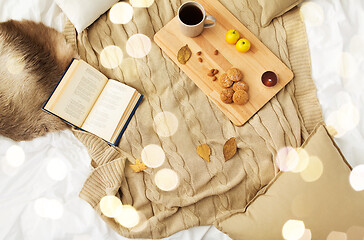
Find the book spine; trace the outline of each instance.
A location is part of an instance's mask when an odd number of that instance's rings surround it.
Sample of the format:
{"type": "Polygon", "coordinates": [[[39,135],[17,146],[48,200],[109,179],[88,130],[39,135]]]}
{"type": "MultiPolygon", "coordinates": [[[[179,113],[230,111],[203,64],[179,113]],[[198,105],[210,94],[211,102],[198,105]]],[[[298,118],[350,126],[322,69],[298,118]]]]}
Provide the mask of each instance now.
{"type": "Polygon", "coordinates": [[[114,143],[107,142],[110,144],[114,146],[117,146],[120,141],[122,136],[126,129],[133,116],[135,113],[135,112],[143,98],[143,96],[141,93],[140,96],[132,111],[129,116],[121,131],[120,132],[120,133],[114,143]]]}

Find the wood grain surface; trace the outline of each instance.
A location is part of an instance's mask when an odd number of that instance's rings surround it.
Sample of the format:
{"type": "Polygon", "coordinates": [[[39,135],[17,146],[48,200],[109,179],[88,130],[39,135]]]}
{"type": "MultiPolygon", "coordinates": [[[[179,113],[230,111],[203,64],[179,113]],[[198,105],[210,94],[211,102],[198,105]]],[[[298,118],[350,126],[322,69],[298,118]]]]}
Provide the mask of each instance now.
{"type": "Polygon", "coordinates": [[[182,35],[179,29],[179,21],[177,16],[155,34],[154,41],[219,108],[235,125],[241,126],[248,120],[288,83],[293,77],[293,72],[278,58],[253,34],[240,22],[217,0],[196,0],[205,7],[207,15],[212,15],[217,19],[217,23],[215,27],[205,29],[202,34],[197,37],[191,38],[182,35]],[[207,76],[210,69],[214,68],[219,70],[218,76],[233,67],[240,69],[244,75],[243,80],[249,84],[249,101],[246,105],[228,104],[223,103],[220,99],[220,93],[222,88],[217,81],[212,81],[211,77],[207,76]],[[251,49],[245,53],[241,53],[236,50],[235,45],[228,44],[225,40],[225,34],[230,29],[235,29],[239,31],[241,37],[248,39],[251,43],[251,49]],[[276,73],[279,79],[277,84],[273,87],[266,87],[261,82],[261,75],[268,70],[276,73]],[[177,59],[177,51],[187,43],[192,52],[192,56],[186,64],[180,64],[177,59]],[[219,52],[218,56],[213,54],[216,48],[219,52]],[[198,51],[202,52],[201,56],[195,55],[198,51]],[[198,57],[203,59],[202,63],[198,61],[198,57]]]}

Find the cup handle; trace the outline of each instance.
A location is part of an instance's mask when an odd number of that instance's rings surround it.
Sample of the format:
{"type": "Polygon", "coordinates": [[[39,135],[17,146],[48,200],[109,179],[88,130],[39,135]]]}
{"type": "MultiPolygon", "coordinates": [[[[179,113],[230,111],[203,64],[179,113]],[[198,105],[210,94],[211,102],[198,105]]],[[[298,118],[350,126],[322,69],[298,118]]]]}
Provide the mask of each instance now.
{"type": "Polygon", "coordinates": [[[212,16],[206,16],[205,21],[207,20],[212,21],[213,21],[212,23],[204,24],[204,28],[210,28],[216,25],[216,18],[212,16]]]}

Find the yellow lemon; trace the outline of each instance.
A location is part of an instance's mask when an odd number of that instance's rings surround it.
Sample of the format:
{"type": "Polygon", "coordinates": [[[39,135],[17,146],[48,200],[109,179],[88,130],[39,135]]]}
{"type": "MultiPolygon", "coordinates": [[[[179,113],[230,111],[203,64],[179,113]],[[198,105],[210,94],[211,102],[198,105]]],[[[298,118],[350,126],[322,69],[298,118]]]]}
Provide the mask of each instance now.
{"type": "Polygon", "coordinates": [[[251,45],[249,40],[243,38],[239,40],[236,43],[236,48],[239,52],[243,52],[244,53],[248,51],[250,49],[251,45]]]}
{"type": "Polygon", "coordinates": [[[239,32],[237,30],[233,29],[232,29],[228,31],[227,32],[225,36],[225,40],[230,44],[234,44],[239,40],[240,36],[239,32]]]}

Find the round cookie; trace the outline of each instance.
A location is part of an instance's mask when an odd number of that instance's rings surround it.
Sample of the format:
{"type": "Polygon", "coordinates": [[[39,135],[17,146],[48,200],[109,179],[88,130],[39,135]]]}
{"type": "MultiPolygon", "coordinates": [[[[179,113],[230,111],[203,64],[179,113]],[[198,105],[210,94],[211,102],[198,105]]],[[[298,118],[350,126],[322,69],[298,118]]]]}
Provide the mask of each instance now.
{"type": "Polygon", "coordinates": [[[228,104],[233,102],[233,100],[234,90],[230,88],[226,88],[225,90],[224,88],[220,94],[220,97],[223,102],[228,104]]]}
{"type": "Polygon", "coordinates": [[[220,75],[218,81],[220,85],[221,86],[225,88],[228,88],[232,86],[233,85],[233,81],[229,79],[229,78],[226,73],[222,73],[224,74],[220,75]]]}
{"type": "Polygon", "coordinates": [[[249,87],[247,83],[243,81],[237,81],[239,82],[235,82],[233,85],[233,89],[234,91],[243,90],[247,92],[249,89],[249,87]]]}
{"type": "Polygon", "coordinates": [[[235,82],[239,81],[243,78],[243,74],[242,73],[239,69],[235,68],[232,68],[230,69],[226,72],[228,76],[231,80],[235,82]]]}
{"type": "Polygon", "coordinates": [[[243,105],[247,103],[249,100],[249,96],[247,92],[243,90],[240,90],[236,91],[233,95],[233,102],[239,105],[243,105]]]}

